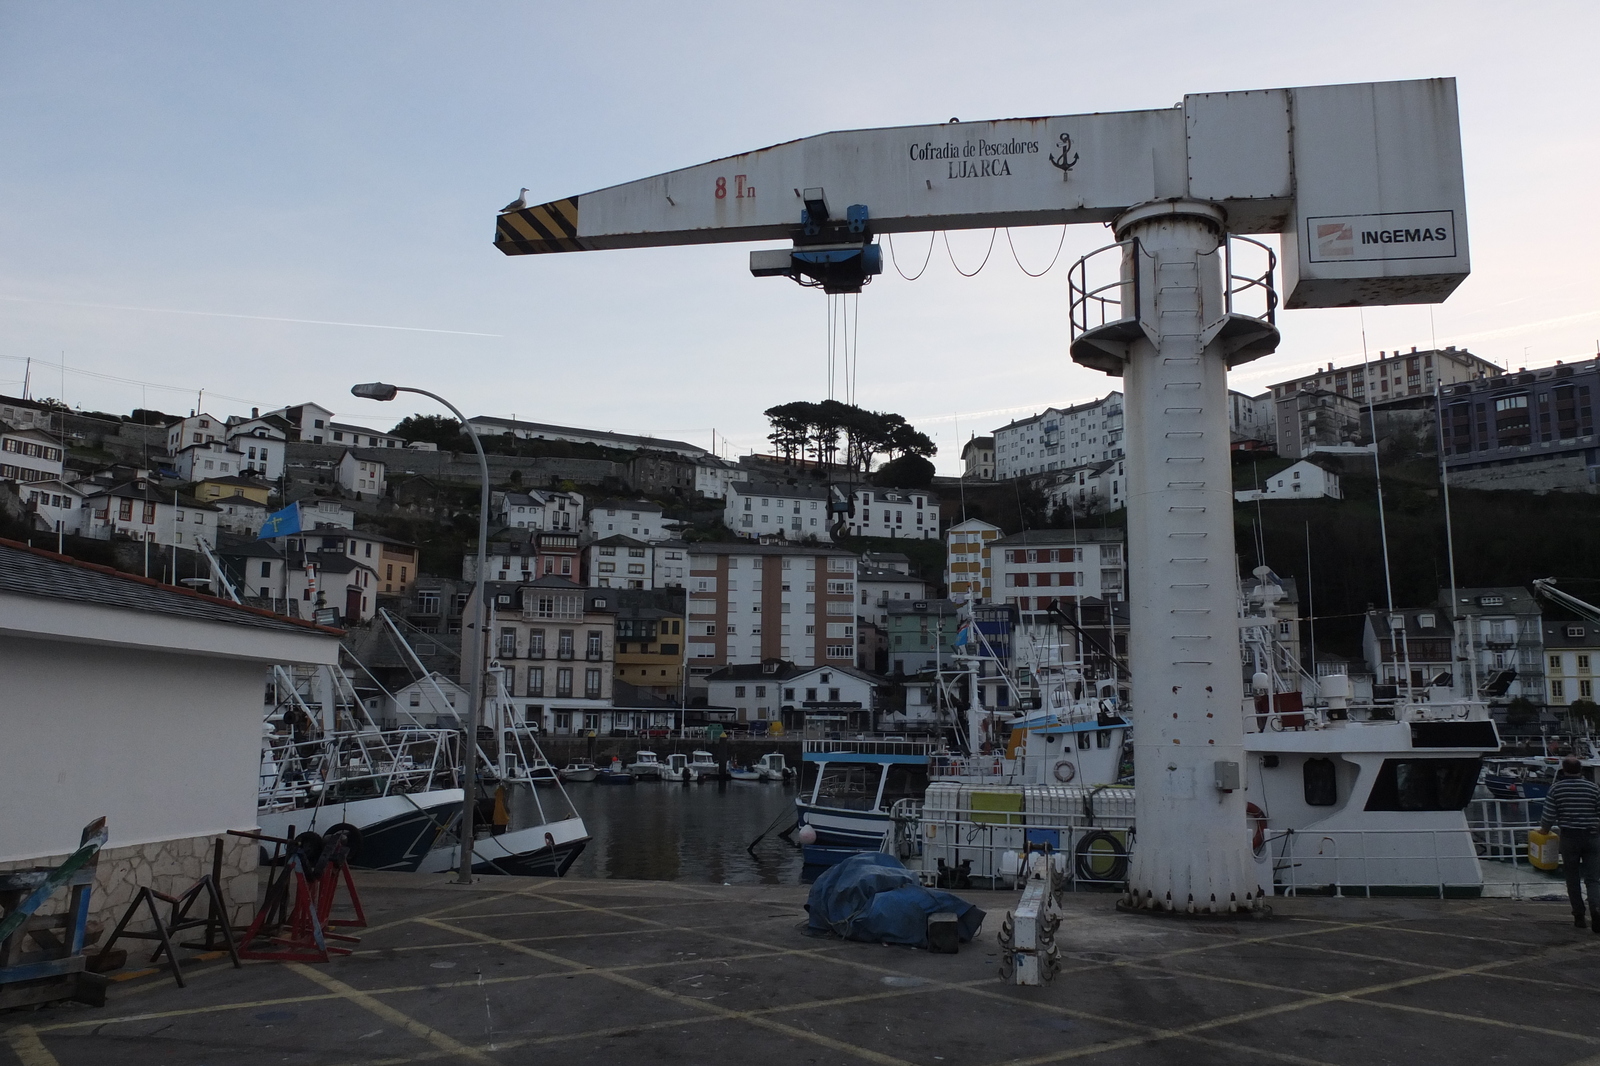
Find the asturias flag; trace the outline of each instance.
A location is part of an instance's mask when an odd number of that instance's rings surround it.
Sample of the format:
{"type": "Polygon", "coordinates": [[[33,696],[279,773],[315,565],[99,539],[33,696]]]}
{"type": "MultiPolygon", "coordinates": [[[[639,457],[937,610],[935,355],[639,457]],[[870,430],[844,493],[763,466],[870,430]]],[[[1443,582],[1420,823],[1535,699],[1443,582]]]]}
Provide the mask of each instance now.
{"type": "Polygon", "coordinates": [[[257,539],[269,539],[301,532],[301,519],[298,503],[292,503],[286,508],[267,516],[257,539]]]}

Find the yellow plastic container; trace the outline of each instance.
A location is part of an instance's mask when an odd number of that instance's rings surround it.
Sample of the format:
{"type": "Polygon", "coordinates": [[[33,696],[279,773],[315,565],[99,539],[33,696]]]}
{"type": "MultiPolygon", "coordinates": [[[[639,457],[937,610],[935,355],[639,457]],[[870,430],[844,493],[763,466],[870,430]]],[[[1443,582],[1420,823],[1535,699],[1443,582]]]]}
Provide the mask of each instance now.
{"type": "Polygon", "coordinates": [[[1557,870],[1559,863],[1559,835],[1553,832],[1547,833],[1537,829],[1531,829],[1528,834],[1528,858],[1531,865],[1539,870],[1552,871],[1557,870]]]}

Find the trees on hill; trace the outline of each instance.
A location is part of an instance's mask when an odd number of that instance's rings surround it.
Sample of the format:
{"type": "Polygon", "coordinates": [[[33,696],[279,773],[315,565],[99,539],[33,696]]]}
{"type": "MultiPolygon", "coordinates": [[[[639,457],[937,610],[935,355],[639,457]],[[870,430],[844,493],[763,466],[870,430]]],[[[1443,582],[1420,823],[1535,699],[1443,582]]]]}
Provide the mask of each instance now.
{"type": "Polygon", "coordinates": [[[875,457],[886,454],[892,461],[908,456],[932,457],[938,450],[930,438],[910,425],[904,417],[894,413],[872,411],[830,399],[819,402],[797,401],[772,407],[764,412],[773,429],[768,437],[778,455],[789,461],[798,459],[845,466],[864,474],[870,471],[875,457]]]}

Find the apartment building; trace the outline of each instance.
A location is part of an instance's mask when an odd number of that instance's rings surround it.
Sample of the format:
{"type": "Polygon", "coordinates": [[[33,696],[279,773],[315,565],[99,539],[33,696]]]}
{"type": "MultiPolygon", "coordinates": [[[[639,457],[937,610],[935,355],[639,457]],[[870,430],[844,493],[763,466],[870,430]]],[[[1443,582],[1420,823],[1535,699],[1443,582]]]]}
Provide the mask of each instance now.
{"type": "Polygon", "coordinates": [[[856,654],[856,556],[840,549],[787,544],[739,543],[696,543],[690,547],[687,584],[687,652],[691,686],[698,687],[713,670],[728,665],[755,663],[768,659],[783,659],[801,666],[854,665],[856,654]]]}
{"type": "Polygon", "coordinates": [[[1455,627],[1445,611],[1439,607],[1395,609],[1375,609],[1367,611],[1363,631],[1364,657],[1377,685],[1394,686],[1402,696],[1408,691],[1420,697],[1434,680],[1448,674],[1453,678],[1455,627]]]}
{"type": "Polygon", "coordinates": [[[1496,377],[1503,373],[1500,367],[1467,351],[1451,347],[1421,351],[1414,347],[1408,352],[1381,350],[1377,359],[1358,365],[1338,367],[1333,364],[1273,385],[1269,390],[1278,406],[1281,433],[1282,401],[1299,392],[1324,391],[1349,396],[1359,404],[1384,401],[1406,396],[1431,395],[1436,386],[1496,377]]]}
{"type": "Polygon", "coordinates": [[[1082,599],[1121,600],[1126,586],[1125,532],[1120,529],[1052,529],[1028,531],[996,540],[990,546],[996,601],[1016,606],[1026,622],[1035,621],[1030,615],[1047,613],[1054,602],[1066,607],[1082,599]]]}
{"type": "Polygon", "coordinates": [[[729,487],[724,513],[724,525],[741,537],[755,539],[766,536],[781,536],[788,540],[797,541],[812,536],[825,540],[829,534],[829,491],[826,485],[814,482],[785,484],[781,483],[745,481],[733,483],[729,487]]]}
{"type": "Polygon", "coordinates": [[[651,548],[653,558],[651,568],[654,588],[683,588],[687,579],[688,555],[688,545],[680,540],[669,540],[656,543],[651,548]]]}
{"type": "Polygon", "coordinates": [[[1257,396],[1252,396],[1229,389],[1228,396],[1229,424],[1232,442],[1237,446],[1245,442],[1274,443],[1276,439],[1275,422],[1275,402],[1273,394],[1270,390],[1257,396]]]}
{"type": "Polygon", "coordinates": [[[643,590],[655,589],[654,572],[655,554],[650,544],[627,536],[613,535],[591,543],[585,548],[587,584],[592,587],[643,590]]]}
{"type": "Polygon", "coordinates": [[[1579,362],[1472,380],[1443,388],[1438,399],[1438,415],[1447,468],[1453,484],[1482,488],[1596,492],[1600,479],[1600,452],[1596,445],[1596,425],[1600,418],[1600,357],[1579,362]]]}
{"type": "MultiPolygon", "coordinates": [[[[569,733],[600,729],[600,716],[611,709],[615,663],[615,616],[606,597],[566,579],[554,575],[527,582],[493,582],[486,585],[486,627],[491,635],[491,645],[481,654],[498,668],[498,681],[525,721],[551,732],[569,733]]],[[[469,633],[464,641],[464,662],[473,662],[477,642],[469,633]]],[[[478,617],[470,600],[464,617],[478,617]]]]}
{"type": "Polygon", "coordinates": [[[779,722],[785,731],[802,731],[808,727],[821,730],[862,731],[874,729],[881,679],[864,671],[834,665],[806,667],[782,660],[771,659],[760,662],[723,667],[707,677],[708,703],[705,714],[709,721],[744,725],[757,731],[779,722]]]}
{"type": "Polygon", "coordinates": [[[992,591],[990,546],[1002,536],[1001,528],[978,519],[970,519],[950,526],[946,532],[946,566],[945,581],[949,597],[959,603],[992,600],[992,591]]]}
{"type": "Polygon", "coordinates": [[[1370,442],[1369,424],[1361,401],[1346,394],[1318,388],[1297,390],[1276,401],[1276,447],[1280,457],[1298,459],[1322,450],[1349,450],[1370,442]]]}
{"type": "Polygon", "coordinates": [[[898,675],[913,675],[936,668],[940,663],[950,664],[955,652],[955,640],[960,628],[960,605],[952,600],[921,599],[893,601],[886,605],[887,666],[889,672],[898,675]]]}
{"type": "Polygon", "coordinates": [[[892,538],[937,539],[939,535],[939,499],[928,491],[878,488],[863,488],[854,493],[855,513],[846,517],[846,532],[852,536],[892,538]]]}
{"type": "Polygon", "coordinates": [[[994,431],[994,476],[1001,480],[1082,466],[1123,457],[1123,396],[1118,390],[1105,397],[1063,409],[1050,408],[1030,418],[1015,421],[994,431]]]}

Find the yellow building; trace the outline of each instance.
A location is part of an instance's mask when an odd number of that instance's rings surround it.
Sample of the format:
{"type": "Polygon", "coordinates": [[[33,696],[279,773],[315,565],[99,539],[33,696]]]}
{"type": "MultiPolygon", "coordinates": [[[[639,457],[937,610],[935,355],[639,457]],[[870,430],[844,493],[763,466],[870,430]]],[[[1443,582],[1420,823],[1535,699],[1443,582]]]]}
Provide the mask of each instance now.
{"type": "Polygon", "coordinates": [[[197,482],[193,494],[196,499],[205,502],[212,502],[219,499],[240,495],[264,506],[268,504],[272,489],[270,483],[258,479],[240,476],[226,476],[204,479],[197,482]]]}
{"type": "Polygon", "coordinates": [[[681,608],[671,609],[649,606],[618,606],[616,623],[615,677],[662,698],[680,697],[683,679],[685,618],[681,608]]]}
{"type": "Polygon", "coordinates": [[[951,526],[946,532],[947,563],[946,576],[949,597],[958,602],[969,602],[974,599],[992,601],[990,545],[1003,535],[998,527],[978,519],[971,519],[951,526]]]}

